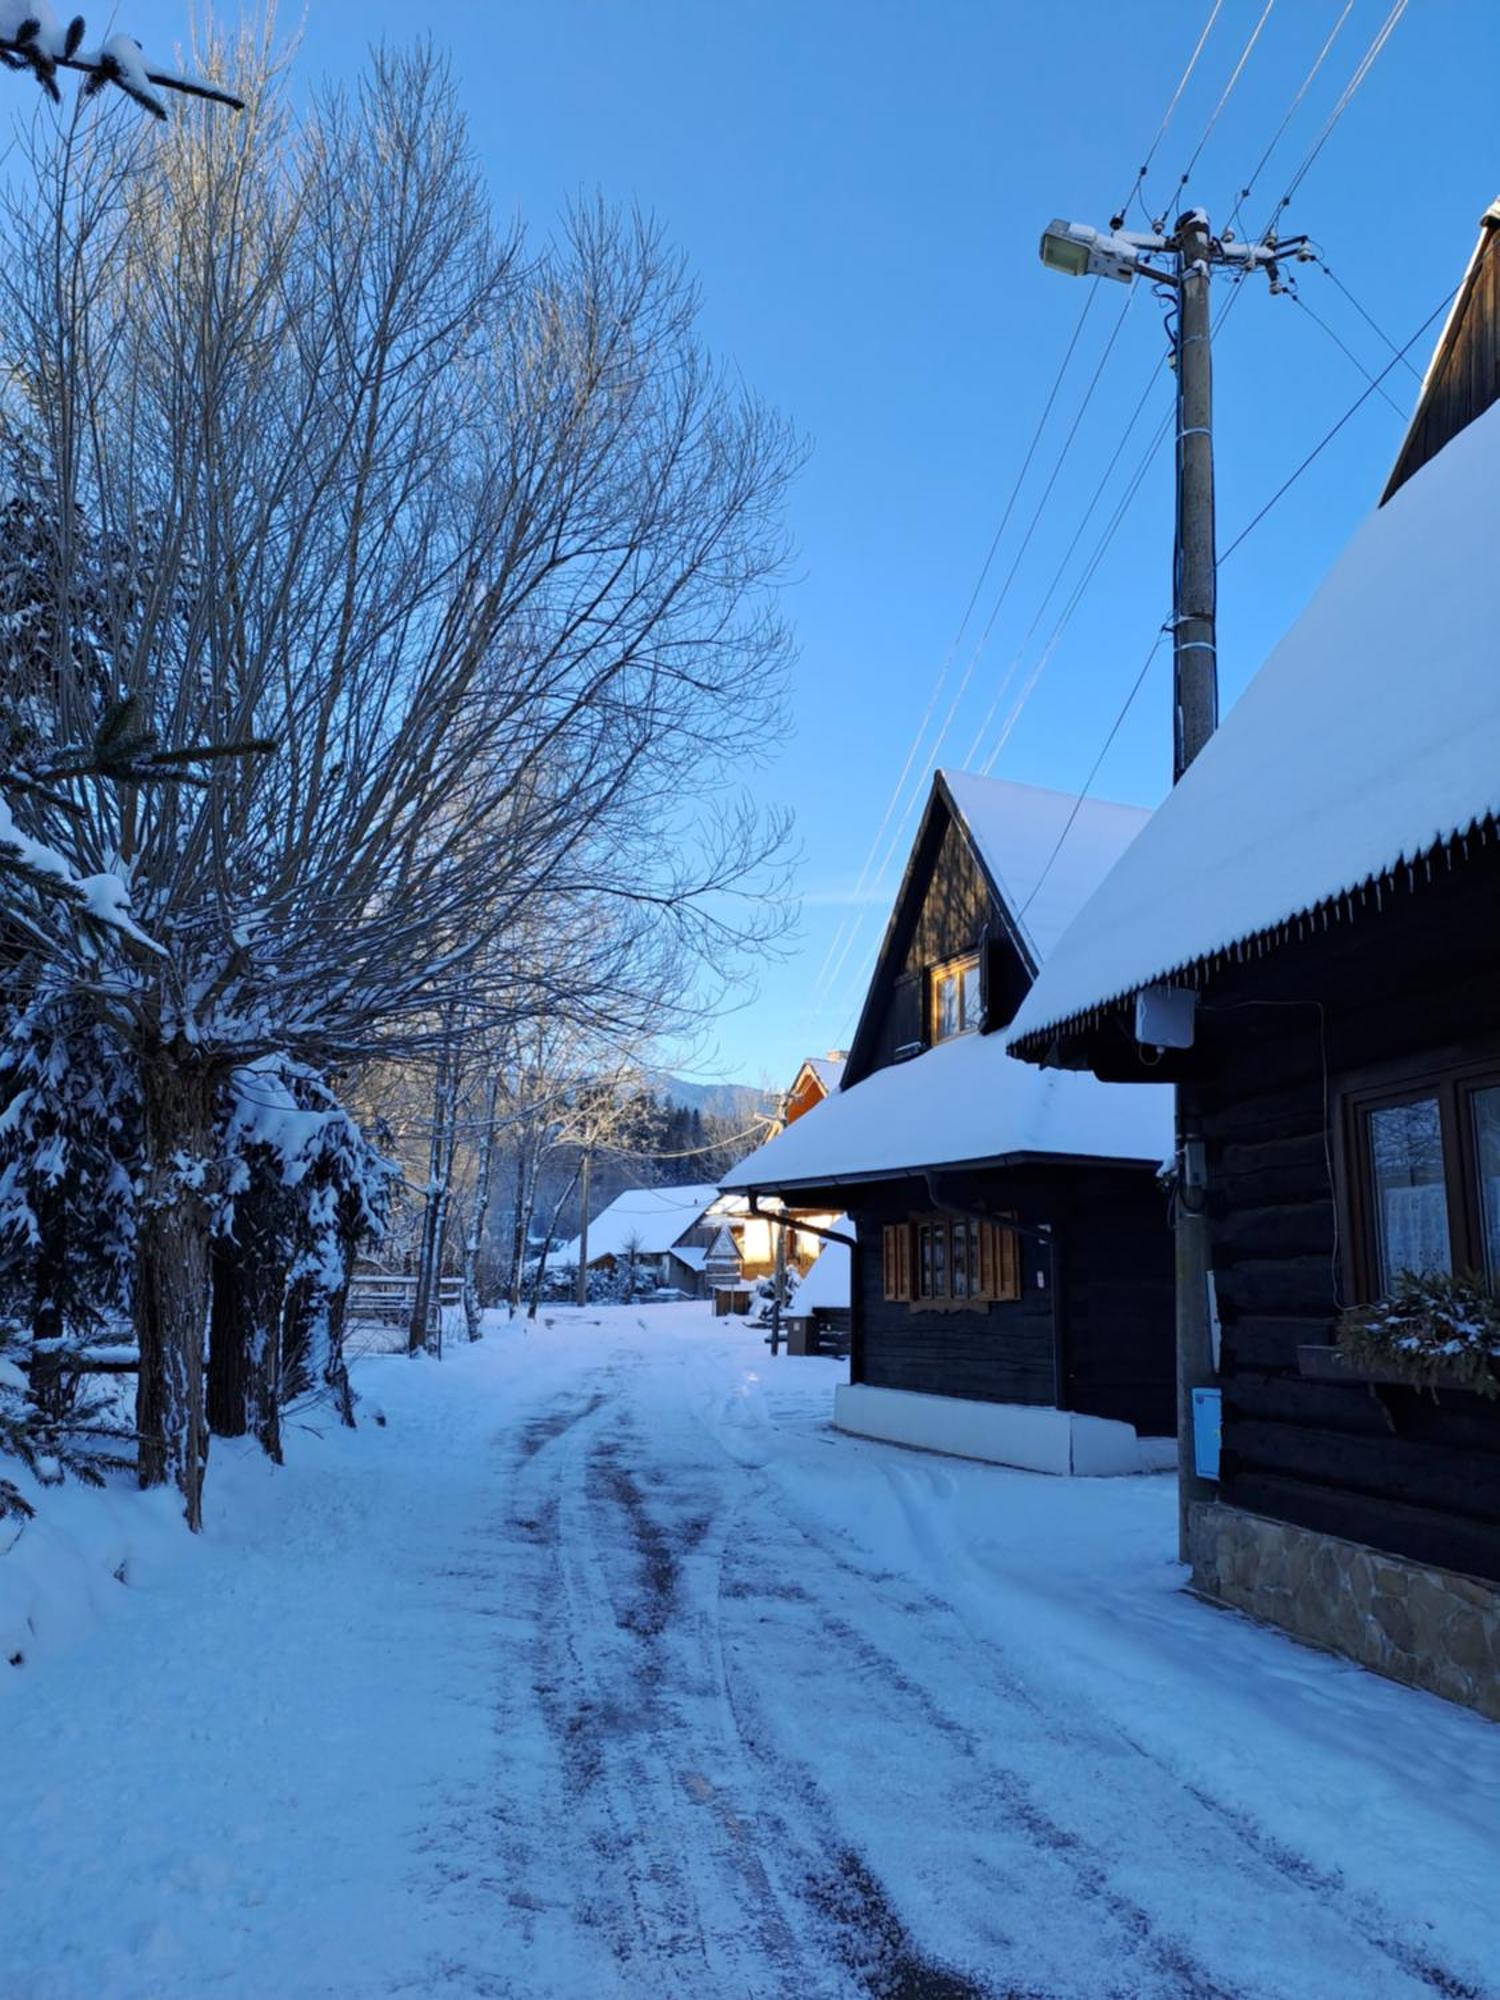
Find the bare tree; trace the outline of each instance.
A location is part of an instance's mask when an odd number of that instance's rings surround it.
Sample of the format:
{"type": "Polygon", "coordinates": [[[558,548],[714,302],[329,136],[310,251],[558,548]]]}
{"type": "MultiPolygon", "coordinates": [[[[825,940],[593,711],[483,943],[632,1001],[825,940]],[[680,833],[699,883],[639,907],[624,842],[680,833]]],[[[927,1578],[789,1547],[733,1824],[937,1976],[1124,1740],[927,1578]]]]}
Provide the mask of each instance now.
{"type": "MultiPolygon", "coordinates": [[[[108,877],[139,932],[84,946],[78,925],[52,927],[46,952],[119,1032],[141,1079],[146,1165],[136,1264],[143,1479],[176,1479],[198,1524],[217,1088],[232,1070],[279,1052],[326,1076],[439,1047],[453,1007],[473,1021],[535,1018],[542,1011],[640,1026],[633,951],[733,972],[782,921],[777,870],[784,831],[746,803],[736,779],[772,726],[786,646],[771,594],[783,557],[778,504],[797,453],[788,433],[702,352],[692,287],[652,226],[593,207],[536,253],[495,232],[444,68],[429,50],[379,55],[353,98],[326,93],[294,117],[264,38],[208,58],[241,81],[248,109],[233,122],[190,113],[148,150],[120,122],[81,114],[55,146],[37,137],[26,200],[9,202],[0,283],[8,357],[64,520],[82,511],[125,540],[149,522],[158,560],[117,592],[107,650],[112,683],[164,742],[274,740],[275,755],[218,762],[169,792],[68,781],[66,799],[18,797],[16,823],[85,880],[108,877]],[[624,915],[598,961],[563,949],[569,926],[604,905],[624,915]],[[474,974],[523,939],[513,980],[482,989],[474,974]],[[529,947],[542,916],[561,945],[539,960],[529,947]]],[[[58,651],[59,712],[87,720],[92,699],[58,651]]]]}

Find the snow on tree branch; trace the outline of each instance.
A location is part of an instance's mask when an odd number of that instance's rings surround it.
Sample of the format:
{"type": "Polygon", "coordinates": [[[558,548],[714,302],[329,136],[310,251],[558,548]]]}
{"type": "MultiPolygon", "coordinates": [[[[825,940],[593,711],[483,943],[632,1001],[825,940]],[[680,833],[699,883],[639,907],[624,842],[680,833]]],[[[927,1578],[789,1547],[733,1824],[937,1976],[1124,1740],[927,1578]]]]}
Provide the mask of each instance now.
{"type": "Polygon", "coordinates": [[[175,68],[148,57],[139,42],[127,34],[114,32],[95,48],[82,48],[86,25],[80,15],[63,24],[46,0],[0,0],[0,64],[13,70],[29,70],[53,101],[61,101],[55,74],[62,67],[85,74],[84,95],[92,95],[113,85],[161,120],[167,116],[158,91],[166,89],[242,109],[243,100],[229,92],[188,77],[175,68]]]}

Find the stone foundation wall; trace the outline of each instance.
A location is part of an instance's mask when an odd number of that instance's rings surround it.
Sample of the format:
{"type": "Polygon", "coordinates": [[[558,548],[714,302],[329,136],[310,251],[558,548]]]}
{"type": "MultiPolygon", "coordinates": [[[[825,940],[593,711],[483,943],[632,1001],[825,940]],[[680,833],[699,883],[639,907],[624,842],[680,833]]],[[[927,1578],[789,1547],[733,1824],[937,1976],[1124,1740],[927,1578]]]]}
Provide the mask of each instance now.
{"type": "Polygon", "coordinates": [[[1193,1587],[1207,1596],[1397,1680],[1473,1708],[1500,1721],[1500,1586],[1429,1567],[1358,1544],[1212,1502],[1195,1505],[1189,1527],[1193,1587]]]}

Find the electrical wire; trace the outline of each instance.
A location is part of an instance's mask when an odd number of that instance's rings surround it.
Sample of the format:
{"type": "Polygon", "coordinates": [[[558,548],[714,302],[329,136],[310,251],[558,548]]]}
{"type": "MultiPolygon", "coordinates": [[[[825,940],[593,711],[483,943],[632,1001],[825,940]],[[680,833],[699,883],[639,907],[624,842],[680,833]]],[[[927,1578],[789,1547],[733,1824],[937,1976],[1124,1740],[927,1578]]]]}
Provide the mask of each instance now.
{"type": "Polygon", "coordinates": [[[1414,379],[1420,383],[1423,378],[1421,370],[1405,355],[1398,350],[1395,343],[1337,275],[1318,251],[1313,260],[1326,276],[1393,355],[1400,359],[1414,379]]]}
{"type": "Polygon", "coordinates": [[[1179,197],[1188,184],[1192,173],[1234,90],[1273,9],[1276,0],[1267,0],[1265,5],[1250,34],[1179,180],[1177,192],[1179,197]]]}
{"type": "Polygon", "coordinates": [[[1313,63],[1295,93],[1273,136],[1247,180],[1241,188],[1226,226],[1226,234],[1235,228],[1244,202],[1249,199],[1255,185],[1300,105],[1331,51],[1353,8],[1354,0],[1346,0],[1343,9],[1313,63]]]}
{"type": "Polygon", "coordinates": [[[1249,521],[1218,558],[1218,566],[1222,567],[1286,493],[1315,461],[1411,349],[1450,307],[1460,288],[1456,285],[1417,329],[1397,354],[1354,402],[1345,411],[1262,507],[1249,521]]]}
{"type": "MultiPolygon", "coordinates": [[[[1379,386],[1379,381],[1397,365],[1449,307],[1459,288],[1455,286],[1395,355],[1384,371],[1350,406],[1217,559],[1217,567],[1221,568],[1379,386]]],[[[1147,677],[1150,668],[1170,630],[1169,625],[1160,630],[1104,740],[1060,836],[1030,895],[1017,914],[1022,919],[1048,876],[1109,751],[1147,677]]]]}
{"type": "Polygon", "coordinates": [[[1149,223],[1151,214],[1145,205],[1142,190],[1154,157],[1179,102],[1193,74],[1209,35],[1222,9],[1223,0],[1213,0],[1208,16],[1185,68],[1172,95],[1130,192],[1118,211],[1112,227],[1123,227],[1130,206],[1137,196],[1141,196],[1143,211],[1149,223]]]}
{"type": "Polygon", "coordinates": [[[1170,625],[1165,623],[1158,633],[1138,672],[1124,701],[1107,734],[1046,863],[1030,893],[1017,912],[1017,922],[1022,921],[1051,871],[1092,788],[1094,782],[1156,658],[1169,634],[1170,625]]]}
{"type": "Polygon", "coordinates": [[[1406,10],[1409,0],[1393,0],[1393,4],[1355,68],[1318,136],[1289,182],[1274,211],[1268,228],[1261,233],[1263,238],[1270,235],[1359,90],[1406,10]]]}
{"type": "MultiPolygon", "coordinates": [[[[1026,530],[1020,546],[990,610],[988,618],[902,814],[895,827],[874,878],[876,883],[883,881],[907,831],[916,806],[925,795],[928,782],[942,752],[958,710],[968,690],[1022,562],[1034,536],[1105,369],[1134,298],[1132,287],[1105,345],[1026,530]]],[[[829,974],[835,979],[842,966],[842,957],[829,974]]],[[[852,934],[842,956],[846,958],[854,940],[852,934]]]]}
{"type": "Polygon", "coordinates": [[[1098,287],[1091,285],[1048,393],[965,610],[913,737],[859,874],[853,894],[857,915],[842,918],[811,986],[804,1018],[818,1004],[834,976],[830,967],[851,924],[859,925],[858,907],[892,816],[897,808],[964,635],[1005,532],[1092,307],[1098,295],[1098,287]]]}
{"type": "Polygon", "coordinates": [[[1372,388],[1378,388],[1383,400],[1401,418],[1406,414],[1385,388],[1331,326],[1293,289],[1287,295],[1327,336],[1356,368],[1372,388]]]}

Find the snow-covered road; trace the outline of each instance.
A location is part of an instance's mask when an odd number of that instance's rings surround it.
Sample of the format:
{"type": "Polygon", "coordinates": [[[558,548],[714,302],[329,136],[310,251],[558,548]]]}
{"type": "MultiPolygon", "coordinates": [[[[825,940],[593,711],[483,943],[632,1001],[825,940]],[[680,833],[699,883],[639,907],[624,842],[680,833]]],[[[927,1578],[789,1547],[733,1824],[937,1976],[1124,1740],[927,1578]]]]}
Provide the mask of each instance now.
{"type": "Polygon", "coordinates": [[[359,1386],[389,1422],[299,1443],[285,1473],[216,1448],[209,1536],[188,1548],[156,1519],[87,1630],[47,1633],[0,1693],[0,2000],[419,1995],[959,2000],[961,1996],[1500,1996],[1500,1730],[1189,1601],[1178,1589],[1170,1481],[1060,1482],[866,1445],[828,1429],[834,1363],[769,1357],[758,1337],[689,1306],[556,1314],[433,1362],[366,1361],[359,1386]]]}

